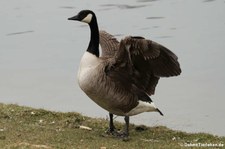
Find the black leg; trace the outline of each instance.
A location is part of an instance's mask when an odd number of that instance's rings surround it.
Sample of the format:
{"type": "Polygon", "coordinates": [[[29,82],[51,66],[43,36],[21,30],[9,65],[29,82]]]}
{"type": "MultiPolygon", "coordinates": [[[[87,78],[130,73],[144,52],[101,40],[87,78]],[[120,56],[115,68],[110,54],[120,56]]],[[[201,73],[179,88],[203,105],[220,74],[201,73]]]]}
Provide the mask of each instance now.
{"type": "Polygon", "coordinates": [[[128,137],[129,135],[129,116],[125,116],[124,121],[125,119],[125,124],[124,137],[128,137]]]}
{"type": "Polygon", "coordinates": [[[109,130],[108,128],[107,133],[118,137],[123,138],[124,141],[127,141],[128,140],[129,132],[129,116],[125,116],[124,121],[125,119],[125,127],[123,132],[121,133],[117,132],[115,129],[115,127],[113,121],[113,114],[111,113],[109,113],[109,119],[110,117],[109,126],[109,130]]]}
{"type": "Polygon", "coordinates": [[[113,114],[111,113],[109,113],[110,120],[109,125],[109,131],[110,133],[114,132],[115,128],[113,121],[113,114]]]}

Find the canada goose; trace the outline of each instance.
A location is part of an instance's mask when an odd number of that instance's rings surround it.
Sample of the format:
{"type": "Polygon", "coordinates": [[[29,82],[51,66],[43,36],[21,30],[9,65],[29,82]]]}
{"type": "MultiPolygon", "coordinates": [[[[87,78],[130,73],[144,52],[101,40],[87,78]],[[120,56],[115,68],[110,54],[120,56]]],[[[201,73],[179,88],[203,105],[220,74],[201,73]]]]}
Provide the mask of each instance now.
{"type": "Polygon", "coordinates": [[[104,31],[99,32],[96,15],[92,10],[82,10],[75,16],[67,19],[70,20],[75,20],[87,23],[89,25],[91,32],[90,41],[88,47],[81,60],[78,75],[78,82],[80,87],[86,94],[90,98],[101,107],[108,111],[109,111],[110,120],[109,125],[109,132],[112,133],[116,131],[113,122],[113,114],[121,116],[125,116],[125,130],[123,134],[124,137],[128,137],[129,133],[129,116],[135,115],[144,112],[156,111],[163,115],[161,111],[156,107],[149,96],[153,94],[160,77],[167,77],[180,75],[181,71],[177,56],[165,47],[153,41],[140,37],[134,37],[130,36],[126,37],[119,42],[110,34],[104,31]],[[99,41],[102,49],[102,55],[99,57],[99,41]]]}

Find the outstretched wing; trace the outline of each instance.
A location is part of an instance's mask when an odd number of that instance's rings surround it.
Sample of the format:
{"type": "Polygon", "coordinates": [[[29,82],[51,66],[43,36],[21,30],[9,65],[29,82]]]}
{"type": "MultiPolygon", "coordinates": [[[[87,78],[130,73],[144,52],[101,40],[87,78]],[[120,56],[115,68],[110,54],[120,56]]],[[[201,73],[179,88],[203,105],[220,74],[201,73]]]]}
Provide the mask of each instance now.
{"type": "Polygon", "coordinates": [[[121,41],[116,56],[117,65],[117,69],[126,69],[128,74],[129,73],[132,80],[133,85],[134,84],[139,88],[143,90],[150,95],[154,94],[155,88],[157,84],[160,77],[167,77],[176,76],[180,74],[181,73],[181,69],[178,60],[177,56],[171,51],[165,47],[153,41],[144,39],[145,38],[139,37],[132,37],[130,36],[121,41]]]}
{"type": "Polygon", "coordinates": [[[102,52],[101,57],[110,57],[114,56],[119,47],[119,43],[116,38],[112,35],[108,33],[105,31],[101,31],[103,30],[99,31],[100,39],[100,45],[102,49],[102,52]]]}

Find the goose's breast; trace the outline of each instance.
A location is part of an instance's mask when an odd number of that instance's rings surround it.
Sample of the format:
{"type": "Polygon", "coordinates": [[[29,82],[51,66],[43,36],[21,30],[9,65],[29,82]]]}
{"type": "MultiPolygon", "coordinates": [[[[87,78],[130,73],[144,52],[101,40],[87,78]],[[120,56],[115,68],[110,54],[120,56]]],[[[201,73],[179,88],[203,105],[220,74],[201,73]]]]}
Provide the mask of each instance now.
{"type": "Polygon", "coordinates": [[[97,104],[101,107],[108,111],[114,111],[113,104],[114,98],[111,93],[110,95],[110,90],[114,88],[112,83],[109,82],[109,79],[107,82],[107,77],[104,72],[104,65],[102,60],[91,54],[87,52],[83,55],[83,56],[81,60],[79,69],[78,74],[78,82],[80,87],[86,94],[89,98],[90,98],[97,104]]]}
{"type": "Polygon", "coordinates": [[[95,78],[99,76],[99,68],[101,65],[101,60],[99,58],[92,54],[88,52],[85,52],[80,62],[80,64],[78,72],[78,81],[79,85],[83,91],[87,90],[89,88],[94,86],[96,82],[95,81],[99,78],[95,78]]]}

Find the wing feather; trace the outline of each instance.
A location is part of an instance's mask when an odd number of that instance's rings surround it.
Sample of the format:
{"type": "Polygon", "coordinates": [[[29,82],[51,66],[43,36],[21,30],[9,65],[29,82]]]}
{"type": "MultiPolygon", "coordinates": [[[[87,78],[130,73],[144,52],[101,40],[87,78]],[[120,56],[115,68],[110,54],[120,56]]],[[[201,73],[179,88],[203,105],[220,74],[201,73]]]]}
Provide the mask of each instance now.
{"type": "Polygon", "coordinates": [[[165,47],[153,41],[145,39],[142,37],[133,37],[129,36],[120,41],[119,47],[117,51],[115,56],[117,63],[116,68],[118,72],[121,66],[124,72],[124,69],[127,69],[127,73],[132,81],[131,83],[135,84],[139,88],[143,90],[150,95],[154,94],[156,85],[158,84],[160,77],[168,77],[180,75],[181,71],[180,65],[178,61],[178,57],[171,51],[165,47]]]}
{"type": "Polygon", "coordinates": [[[125,45],[129,45],[129,49],[132,59],[132,63],[138,67],[144,67],[145,71],[146,69],[148,70],[156,76],[161,77],[167,77],[180,75],[181,71],[177,56],[171,51],[165,47],[153,41],[142,38],[130,37],[128,37],[124,39],[125,45]]]}
{"type": "Polygon", "coordinates": [[[100,45],[102,49],[102,53],[101,57],[110,57],[114,56],[119,47],[119,43],[117,39],[112,35],[110,34],[105,31],[101,31],[103,30],[99,31],[100,39],[100,45]]]}

